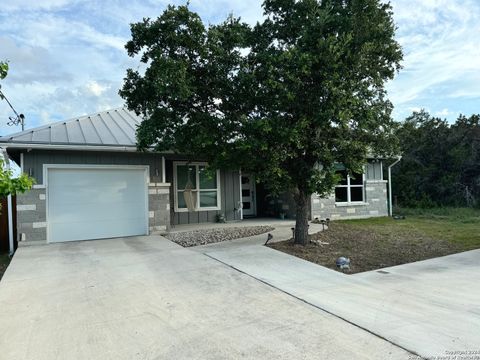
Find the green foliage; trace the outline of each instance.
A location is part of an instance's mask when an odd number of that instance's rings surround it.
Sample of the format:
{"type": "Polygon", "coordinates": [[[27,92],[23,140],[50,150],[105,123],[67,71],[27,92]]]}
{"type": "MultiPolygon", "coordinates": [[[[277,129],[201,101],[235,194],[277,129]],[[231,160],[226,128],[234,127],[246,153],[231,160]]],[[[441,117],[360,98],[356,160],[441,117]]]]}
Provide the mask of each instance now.
{"type": "Polygon", "coordinates": [[[473,115],[468,118],[461,114],[453,125],[446,121],[432,116],[424,111],[412,113],[396,132],[400,140],[404,159],[394,168],[393,177],[393,192],[402,206],[413,207],[460,206],[480,206],[480,115],[473,115]]]}
{"type": "Polygon", "coordinates": [[[9,67],[7,62],[1,61],[0,62],[0,80],[4,79],[7,76],[9,67]]]}
{"type": "Polygon", "coordinates": [[[5,197],[9,195],[14,195],[18,193],[23,193],[30,189],[36,181],[27,175],[22,173],[19,177],[13,177],[13,171],[4,168],[4,160],[0,158],[0,197],[5,197]]]}
{"type": "Polygon", "coordinates": [[[348,171],[358,171],[366,160],[367,152],[385,156],[396,151],[393,129],[395,125],[391,118],[392,105],[387,99],[383,84],[399,71],[402,52],[394,37],[395,28],[390,5],[377,0],[334,0],[328,1],[306,0],[264,0],[265,20],[252,27],[231,16],[219,25],[205,25],[197,14],[190,11],[188,6],[169,6],[157,20],[146,19],[131,26],[132,38],[125,46],[130,56],[140,55],[147,67],[145,74],[129,69],[120,93],[129,108],[145,118],[136,133],[139,149],[153,147],[158,151],[171,150],[193,158],[203,157],[214,168],[239,169],[255,173],[258,180],[267,184],[274,193],[286,190],[295,193],[297,205],[303,204],[302,213],[307,211],[305,204],[308,195],[314,192],[325,195],[331,192],[337,180],[334,163],[344,163],[348,171]]]}
{"type": "MultiPolygon", "coordinates": [[[[8,62],[2,61],[0,61],[0,80],[2,80],[7,77],[9,67],[8,64],[8,62]]],[[[3,98],[3,94],[0,92],[0,100],[4,99],[3,98]]],[[[0,89],[1,91],[1,83],[0,85],[0,89]]]]}

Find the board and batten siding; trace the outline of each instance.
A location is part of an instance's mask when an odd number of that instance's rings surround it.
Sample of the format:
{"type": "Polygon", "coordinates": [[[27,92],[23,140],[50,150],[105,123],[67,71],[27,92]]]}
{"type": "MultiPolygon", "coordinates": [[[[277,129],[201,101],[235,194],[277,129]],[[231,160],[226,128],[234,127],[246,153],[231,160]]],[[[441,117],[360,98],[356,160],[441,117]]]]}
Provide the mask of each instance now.
{"type": "Polygon", "coordinates": [[[380,161],[371,161],[367,163],[366,168],[366,177],[365,175],[366,180],[383,180],[383,169],[382,162],[380,161]]]}
{"type": "MultiPolygon", "coordinates": [[[[220,210],[199,211],[187,212],[174,212],[173,208],[174,198],[173,161],[169,158],[166,162],[166,181],[171,183],[170,192],[170,203],[172,207],[171,214],[172,212],[171,221],[172,225],[190,224],[212,222],[216,222],[216,214],[224,214],[226,221],[231,221],[240,220],[240,212],[238,208],[240,200],[240,181],[238,171],[220,170],[220,210]]],[[[178,158],[175,160],[182,160],[178,158]]]]}
{"type": "Polygon", "coordinates": [[[33,176],[36,180],[37,184],[43,184],[43,164],[68,164],[107,165],[148,165],[150,170],[150,182],[162,182],[162,154],[142,153],[114,152],[73,151],[59,151],[37,150],[24,153],[24,172],[33,176]]]}

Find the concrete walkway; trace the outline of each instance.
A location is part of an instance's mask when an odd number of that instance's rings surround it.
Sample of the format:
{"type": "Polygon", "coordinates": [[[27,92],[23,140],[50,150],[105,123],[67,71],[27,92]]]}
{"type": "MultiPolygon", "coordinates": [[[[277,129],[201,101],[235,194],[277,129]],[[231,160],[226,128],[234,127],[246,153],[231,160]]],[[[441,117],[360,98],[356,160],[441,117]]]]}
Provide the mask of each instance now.
{"type": "MultiPolygon", "coordinates": [[[[196,359],[382,359],[410,359],[410,354],[400,348],[338,318],[301,301],[196,251],[182,248],[159,236],[78,242],[19,248],[0,285],[0,359],[13,360],[69,360],[196,359]]],[[[254,273],[253,260],[264,260],[261,254],[273,251],[259,246],[247,246],[245,256],[258,250],[260,257],[242,261],[251,265],[248,270],[254,273]]],[[[266,257],[273,261],[264,268],[284,274],[295,272],[295,268],[278,269],[277,256],[266,257]]],[[[223,257],[235,262],[243,258],[239,252],[222,253],[223,257]]],[[[284,264],[296,265],[289,256],[284,256],[284,264]]]]}
{"type": "Polygon", "coordinates": [[[233,241],[199,247],[196,250],[209,256],[273,287],[348,321],[412,352],[425,357],[437,357],[447,355],[449,351],[476,351],[480,351],[480,250],[472,251],[420,262],[384,269],[382,273],[376,271],[353,275],[346,275],[283,253],[263,246],[259,246],[259,239],[244,239],[237,241],[233,241]]]}

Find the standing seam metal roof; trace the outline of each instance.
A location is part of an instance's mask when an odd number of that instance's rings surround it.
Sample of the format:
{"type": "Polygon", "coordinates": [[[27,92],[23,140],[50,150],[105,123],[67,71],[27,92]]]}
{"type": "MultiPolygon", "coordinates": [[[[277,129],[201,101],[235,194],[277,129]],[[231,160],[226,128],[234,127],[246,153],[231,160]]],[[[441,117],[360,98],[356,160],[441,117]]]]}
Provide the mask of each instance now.
{"type": "Polygon", "coordinates": [[[0,137],[0,143],[39,144],[63,145],[122,146],[136,146],[136,127],[141,123],[142,119],[134,113],[124,108],[120,108],[89,115],[75,118],[50,124],[16,133],[11,135],[0,137]]]}

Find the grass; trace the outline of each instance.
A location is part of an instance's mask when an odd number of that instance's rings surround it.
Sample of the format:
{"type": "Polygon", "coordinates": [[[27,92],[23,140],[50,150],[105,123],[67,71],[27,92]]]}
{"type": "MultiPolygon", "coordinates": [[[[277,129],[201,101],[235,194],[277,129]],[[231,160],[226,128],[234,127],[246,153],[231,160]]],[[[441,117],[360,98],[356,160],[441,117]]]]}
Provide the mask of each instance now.
{"type": "Polygon", "coordinates": [[[350,257],[352,264],[351,273],[355,273],[365,271],[412,262],[469,250],[480,248],[480,210],[476,209],[456,208],[440,208],[438,209],[398,209],[397,213],[406,218],[397,220],[385,217],[356,220],[346,220],[333,222],[329,230],[310,236],[314,243],[304,246],[293,245],[291,241],[271,244],[271,247],[319,264],[330,268],[335,269],[335,259],[340,256],[350,257]]]}
{"type": "Polygon", "coordinates": [[[386,233],[397,230],[405,231],[409,229],[414,229],[419,232],[434,239],[445,240],[454,245],[458,246],[464,251],[480,248],[480,209],[464,208],[435,208],[433,209],[396,209],[396,214],[406,217],[404,220],[394,220],[391,218],[374,218],[362,220],[346,220],[345,223],[364,227],[368,228],[374,226],[376,230],[386,233]]]}
{"type": "Polygon", "coordinates": [[[0,253],[0,281],[3,276],[3,275],[7,268],[10,262],[10,259],[7,253],[0,253]]]}

